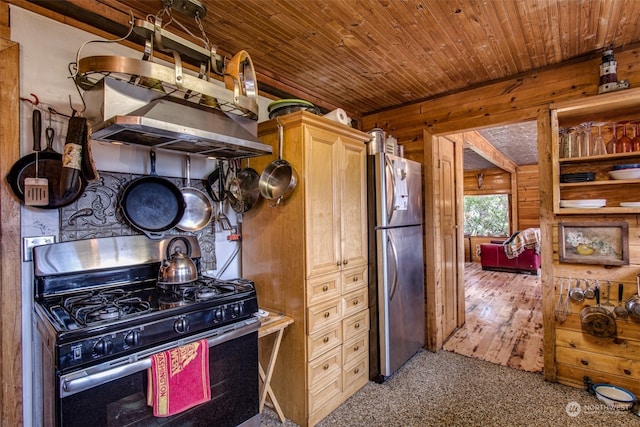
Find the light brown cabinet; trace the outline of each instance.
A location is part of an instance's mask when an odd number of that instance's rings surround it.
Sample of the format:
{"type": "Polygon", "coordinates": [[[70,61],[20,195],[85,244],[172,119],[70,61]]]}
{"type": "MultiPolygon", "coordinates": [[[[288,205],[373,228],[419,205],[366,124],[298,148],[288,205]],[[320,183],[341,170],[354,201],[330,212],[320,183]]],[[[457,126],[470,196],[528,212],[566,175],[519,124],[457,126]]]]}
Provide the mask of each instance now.
{"type": "MultiPolygon", "coordinates": [[[[287,418],[303,426],[314,425],[332,411],[368,381],[369,325],[367,274],[366,151],[367,134],[307,112],[299,112],[277,118],[284,129],[283,158],[289,162],[298,175],[298,185],[289,197],[273,208],[263,201],[243,216],[242,276],[255,280],[259,305],[280,310],[294,318],[294,324],[286,330],[271,385],[287,418]]],[[[259,137],[278,152],[276,119],[259,124],[259,137]]],[[[275,156],[250,160],[250,166],[260,172],[275,156]]]]}
{"type": "MultiPolygon", "coordinates": [[[[560,130],[575,127],[587,122],[608,123],[601,129],[605,141],[610,140],[613,134],[610,124],[615,123],[621,124],[640,120],[640,89],[630,89],[617,92],[589,97],[575,101],[558,104],[551,109],[551,116],[553,173],[553,205],[555,214],[619,214],[640,213],[640,207],[621,206],[630,202],[640,202],[640,179],[618,180],[611,179],[609,172],[619,165],[640,163],[640,151],[635,152],[564,158],[560,157],[560,130]],[[598,208],[563,207],[561,201],[566,200],[583,200],[585,199],[606,199],[606,206],[598,208]],[[561,183],[561,174],[592,172],[595,176],[594,181],[561,183]]],[[[632,138],[634,132],[629,132],[632,138]]],[[[618,131],[618,137],[622,132],[618,131]]]]}

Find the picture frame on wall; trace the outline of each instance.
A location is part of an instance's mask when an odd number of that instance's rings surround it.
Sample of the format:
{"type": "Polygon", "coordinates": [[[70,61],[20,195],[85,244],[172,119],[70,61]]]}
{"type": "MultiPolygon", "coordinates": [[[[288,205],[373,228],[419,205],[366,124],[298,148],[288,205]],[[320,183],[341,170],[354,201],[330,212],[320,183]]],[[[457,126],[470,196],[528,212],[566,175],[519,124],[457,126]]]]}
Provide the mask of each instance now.
{"type": "Polygon", "coordinates": [[[558,229],[559,262],[565,263],[590,264],[613,266],[629,264],[628,233],[628,222],[618,222],[599,223],[591,222],[559,222],[558,229]]]}

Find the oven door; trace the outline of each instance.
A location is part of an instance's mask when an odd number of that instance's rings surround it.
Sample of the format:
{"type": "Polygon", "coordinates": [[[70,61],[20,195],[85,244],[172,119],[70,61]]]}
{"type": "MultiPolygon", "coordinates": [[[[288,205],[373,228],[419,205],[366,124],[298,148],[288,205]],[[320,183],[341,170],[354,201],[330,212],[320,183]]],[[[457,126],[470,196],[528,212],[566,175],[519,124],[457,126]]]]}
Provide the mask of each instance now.
{"type": "Polygon", "coordinates": [[[245,322],[239,322],[241,326],[224,332],[214,331],[189,337],[178,343],[173,343],[137,354],[137,360],[130,359],[124,364],[114,361],[58,377],[56,421],[58,426],[70,427],[79,426],[161,426],[248,426],[259,425],[258,342],[258,331],[259,323],[256,318],[245,322]],[[176,415],[164,418],[154,417],[152,408],[147,405],[147,371],[151,366],[151,355],[202,338],[207,338],[209,343],[209,359],[211,400],[176,415]]]}

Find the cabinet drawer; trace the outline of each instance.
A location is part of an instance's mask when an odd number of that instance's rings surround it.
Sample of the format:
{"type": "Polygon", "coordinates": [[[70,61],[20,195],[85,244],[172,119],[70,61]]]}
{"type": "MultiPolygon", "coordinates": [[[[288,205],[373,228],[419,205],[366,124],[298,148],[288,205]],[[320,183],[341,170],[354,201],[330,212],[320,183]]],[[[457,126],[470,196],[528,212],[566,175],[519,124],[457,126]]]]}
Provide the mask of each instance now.
{"type": "Polygon", "coordinates": [[[343,380],[341,375],[336,376],[332,381],[310,390],[308,394],[309,410],[310,415],[321,409],[331,401],[341,394],[342,390],[342,384],[343,380]]]}
{"type": "Polygon", "coordinates": [[[352,339],[364,331],[369,331],[369,309],[363,311],[344,319],[343,322],[343,340],[348,341],[352,339]]]}
{"type": "Polygon", "coordinates": [[[352,291],[356,289],[362,288],[367,286],[367,265],[361,267],[348,269],[343,271],[342,274],[343,292],[347,293],[352,291]]]}
{"type": "Polygon", "coordinates": [[[308,360],[312,360],[328,350],[342,343],[342,329],[340,324],[336,324],[308,336],[308,360]]]}
{"type": "Polygon", "coordinates": [[[340,278],[341,277],[337,274],[327,276],[317,277],[307,280],[307,307],[339,296],[342,292],[340,278]]]}
{"type": "Polygon", "coordinates": [[[369,372],[369,362],[368,355],[366,354],[344,368],[343,377],[343,390],[347,397],[359,389],[368,382],[369,372]]]}
{"type": "Polygon", "coordinates": [[[340,320],[342,316],[342,298],[337,298],[324,303],[318,304],[310,307],[307,309],[308,313],[307,333],[311,334],[340,320]]]}
{"type": "Polygon", "coordinates": [[[340,377],[342,369],[341,347],[339,346],[308,363],[308,378],[309,388],[313,389],[328,381],[333,381],[338,377],[340,377]]]}
{"type": "Polygon", "coordinates": [[[368,300],[368,289],[365,287],[344,295],[343,298],[344,303],[343,312],[343,316],[347,317],[358,312],[363,310],[367,308],[368,300]]]}
{"type": "Polygon", "coordinates": [[[354,338],[344,343],[342,348],[343,350],[343,365],[347,366],[351,364],[356,360],[364,355],[368,355],[369,343],[369,336],[368,331],[364,331],[358,335],[354,338]]]}

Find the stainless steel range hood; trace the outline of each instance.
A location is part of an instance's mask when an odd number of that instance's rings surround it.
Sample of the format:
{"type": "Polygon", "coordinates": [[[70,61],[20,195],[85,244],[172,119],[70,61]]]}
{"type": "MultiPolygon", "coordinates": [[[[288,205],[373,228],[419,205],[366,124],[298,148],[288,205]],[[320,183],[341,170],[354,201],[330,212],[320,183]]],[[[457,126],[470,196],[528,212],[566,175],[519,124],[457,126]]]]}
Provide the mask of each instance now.
{"type": "Polygon", "coordinates": [[[85,100],[87,107],[85,115],[92,128],[91,139],[100,141],[140,145],[149,147],[227,159],[232,158],[245,158],[271,154],[271,146],[263,143],[256,137],[257,131],[257,121],[239,116],[229,115],[209,107],[109,78],[104,78],[103,82],[85,93],[85,100]]]}

